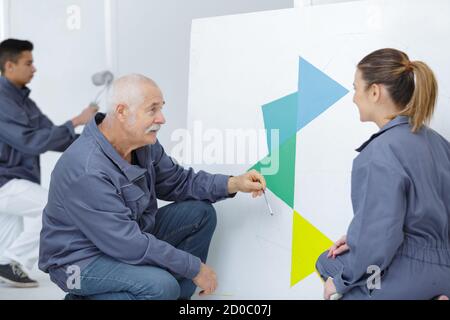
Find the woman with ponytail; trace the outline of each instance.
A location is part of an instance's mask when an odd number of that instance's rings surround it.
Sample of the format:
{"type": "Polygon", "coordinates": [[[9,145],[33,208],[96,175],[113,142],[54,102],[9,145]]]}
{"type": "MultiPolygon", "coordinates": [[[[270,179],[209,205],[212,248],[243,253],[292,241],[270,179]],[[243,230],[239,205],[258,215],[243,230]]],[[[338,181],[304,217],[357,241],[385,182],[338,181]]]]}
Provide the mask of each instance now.
{"type": "Polygon", "coordinates": [[[316,266],[319,273],[325,282],[325,299],[340,297],[344,299],[447,299],[450,294],[450,142],[427,126],[434,112],[438,89],[436,79],[431,69],[422,61],[411,61],[406,54],[394,49],[382,49],[369,54],[358,64],[354,84],[355,91],[354,102],[358,107],[361,122],[372,121],[381,129],[358,149],[359,155],[354,161],[352,172],[352,200],[354,216],[345,236],[340,239],[326,252],[319,257],[316,266]]]}

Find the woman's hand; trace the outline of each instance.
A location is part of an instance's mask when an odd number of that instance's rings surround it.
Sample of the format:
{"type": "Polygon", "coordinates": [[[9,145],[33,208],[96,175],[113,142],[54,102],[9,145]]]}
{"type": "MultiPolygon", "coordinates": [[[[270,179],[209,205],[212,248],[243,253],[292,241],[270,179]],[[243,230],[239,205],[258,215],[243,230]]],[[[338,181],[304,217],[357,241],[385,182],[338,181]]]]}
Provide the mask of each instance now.
{"type": "Polygon", "coordinates": [[[328,258],[332,258],[334,259],[341,254],[345,252],[350,250],[349,246],[347,245],[346,236],[345,234],[344,236],[334,243],[332,247],[329,249],[328,258]]]}

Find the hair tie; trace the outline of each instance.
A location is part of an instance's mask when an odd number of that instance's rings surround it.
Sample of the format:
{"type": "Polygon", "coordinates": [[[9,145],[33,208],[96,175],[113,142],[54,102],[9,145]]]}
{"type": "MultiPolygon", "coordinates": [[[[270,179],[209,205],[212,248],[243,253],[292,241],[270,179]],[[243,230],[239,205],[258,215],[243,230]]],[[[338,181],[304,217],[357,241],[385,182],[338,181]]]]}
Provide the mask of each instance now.
{"type": "Polygon", "coordinates": [[[410,61],[409,61],[404,65],[405,67],[405,72],[409,72],[413,71],[413,63],[410,61]]]}

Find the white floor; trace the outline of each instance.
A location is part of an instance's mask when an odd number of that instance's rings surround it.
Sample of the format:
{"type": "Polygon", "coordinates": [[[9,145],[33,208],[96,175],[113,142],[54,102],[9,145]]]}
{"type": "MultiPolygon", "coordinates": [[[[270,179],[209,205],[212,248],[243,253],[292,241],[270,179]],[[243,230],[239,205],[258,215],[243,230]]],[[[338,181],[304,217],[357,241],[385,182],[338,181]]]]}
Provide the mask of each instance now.
{"type": "Polygon", "coordinates": [[[65,297],[65,293],[52,283],[48,275],[38,270],[34,270],[28,275],[33,279],[37,280],[39,282],[40,286],[36,288],[32,288],[24,289],[14,288],[0,282],[0,300],[61,300],[65,297]]]}

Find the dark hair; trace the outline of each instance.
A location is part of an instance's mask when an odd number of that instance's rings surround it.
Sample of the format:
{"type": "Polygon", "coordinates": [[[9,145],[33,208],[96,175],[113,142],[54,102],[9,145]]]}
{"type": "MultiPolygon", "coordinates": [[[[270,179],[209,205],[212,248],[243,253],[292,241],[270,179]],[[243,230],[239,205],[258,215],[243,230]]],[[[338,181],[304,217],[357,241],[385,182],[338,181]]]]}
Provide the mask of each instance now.
{"type": "Polygon", "coordinates": [[[411,61],[406,53],[395,49],[386,48],[375,51],[368,55],[360,61],[357,67],[362,72],[362,77],[366,82],[369,87],[374,84],[381,84],[385,85],[393,101],[401,110],[396,114],[392,115],[391,120],[399,115],[409,116],[413,132],[417,132],[424,124],[429,122],[433,114],[437,98],[438,86],[434,73],[424,62],[418,61],[411,61]]]}
{"type": "Polygon", "coordinates": [[[33,45],[31,42],[22,40],[12,39],[7,39],[0,43],[0,70],[3,74],[5,71],[5,66],[8,61],[12,61],[16,64],[22,52],[27,51],[33,51],[33,45]]]}

